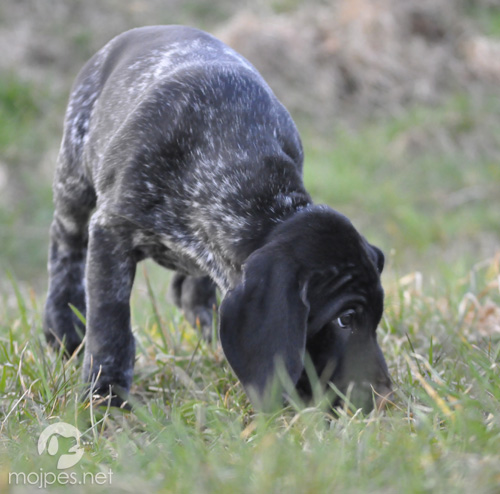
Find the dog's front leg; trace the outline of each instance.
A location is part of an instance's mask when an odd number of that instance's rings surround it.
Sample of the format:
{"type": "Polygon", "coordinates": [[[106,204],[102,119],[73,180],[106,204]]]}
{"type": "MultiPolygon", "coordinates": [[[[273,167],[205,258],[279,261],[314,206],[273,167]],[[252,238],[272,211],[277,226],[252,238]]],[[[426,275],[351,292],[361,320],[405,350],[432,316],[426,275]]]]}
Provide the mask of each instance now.
{"type": "Polygon", "coordinates": [[[104,396],[112,394],[112,404],[116,406],[121,404],[128,392],[132,381],[135,352],[135,341],[131,330],[130,315],[130,295],[135,274],[136,262],[130,243],[130,239],[125,228],[106,225],[100,214],[96,213],[92,219],[89,230],[89,243],[86,274],[87,290],[87,331],[83,372],[84,382],[92,384],[92,392],[104,396]]]}

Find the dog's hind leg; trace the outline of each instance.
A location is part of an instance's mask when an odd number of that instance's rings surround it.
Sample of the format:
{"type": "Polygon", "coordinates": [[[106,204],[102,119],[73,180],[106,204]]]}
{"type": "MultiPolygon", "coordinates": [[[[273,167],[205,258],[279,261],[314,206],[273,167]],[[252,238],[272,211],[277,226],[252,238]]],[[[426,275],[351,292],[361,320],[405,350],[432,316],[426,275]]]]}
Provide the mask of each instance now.
{"type": "Polygon", "coordinates": [[[176,273],[172,280],[170,290],[170,295],[176,305],[181,308],[186,318],[191,325],[196,328],[200,328],[203,336],[209,342],[212,336],[212,325],[214,313],[216,309],[216,287],[214,283],[208,276],[196,277],[176,273]]]}
{"type": "Polygon", "coordinates": [[[88,220],[96,201],[94,189],[78,168],[70,160],[65,158],[65,153],[61,151],[54,183],[54,200],[55,210],[50,230],[49,257],[48,261],[49,281],[48,297],[45,305],[44,318],[44,333],[50,345],[58,349],[63,344],[67,355],[71,355],[81,342],[85,328],[70,306],[70,304],[85,316],[85,269],[88,238],[88,220]]]}

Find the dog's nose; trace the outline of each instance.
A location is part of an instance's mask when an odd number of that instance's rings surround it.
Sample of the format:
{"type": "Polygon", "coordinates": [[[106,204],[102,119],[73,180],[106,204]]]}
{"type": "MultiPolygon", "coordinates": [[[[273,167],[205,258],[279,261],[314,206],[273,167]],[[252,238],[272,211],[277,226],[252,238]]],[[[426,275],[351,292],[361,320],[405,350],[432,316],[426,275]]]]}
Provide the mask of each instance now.
{"type": "Polygon", "coordinates": [[[374,390],[375,400],[377,411],[381,411],[387,407],[392,401],[393,397],[393,392],[391,387],[386,386],[382,386],[374,390]]]}

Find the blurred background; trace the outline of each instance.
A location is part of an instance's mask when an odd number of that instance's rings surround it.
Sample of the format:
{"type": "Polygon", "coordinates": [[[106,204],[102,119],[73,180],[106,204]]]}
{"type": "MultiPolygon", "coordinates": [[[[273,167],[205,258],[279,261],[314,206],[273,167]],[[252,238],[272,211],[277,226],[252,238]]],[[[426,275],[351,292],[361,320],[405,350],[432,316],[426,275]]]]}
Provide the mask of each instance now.
{"type": "Polygon", "coordinates": [[[349,216],[366,237],[385,251],[390,272],[401,274],[420,270],[438,281],[460,276],[476,263],[500,252],[500,0],[282,0],[249,2],[241,0],[107,0],[2,0],[0,7],[0,288],[10,283],[5,274],[9,271],[20,283],[28,283],[42,296],[45,290],[48,231],[52,215],[51,182],[61,137],[65,107],[72,82],[84,62],[113,36],[127,29],[148,24],[188,24],[210,31],[248,58],[260,71],[295,119],[305,144],[305,182],[316,203],[326,203],[349,216]]]}

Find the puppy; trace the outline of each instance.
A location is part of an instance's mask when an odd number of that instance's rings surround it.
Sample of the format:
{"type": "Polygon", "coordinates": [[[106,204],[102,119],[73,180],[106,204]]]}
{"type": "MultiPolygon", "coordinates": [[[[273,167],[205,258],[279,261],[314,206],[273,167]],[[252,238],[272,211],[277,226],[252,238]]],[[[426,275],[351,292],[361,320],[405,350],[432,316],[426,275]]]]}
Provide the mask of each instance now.
{"type": "Polygon", "coordinates": [[[209,34],[188,27],[158,26],[131,30],[113,39],[82,68],[71,92],[54,183],[54,216],[50,231],[49,288],[44,317],[44,329],[48,342],[72,354],[86,333],[83,379],[101,394],[112,393],[114,405],[126,397],[132,383],[135,349],[130,320],[130,297],[137,263],[147,257],[176,272],[172,288],[174,299],[192,323],[198,322],[206,333],[211,326],[216,286],[223,296],[219,312],[219,337],[227,360],[255,405],[263,408],[277,374],[283,371],[302,397],[309,398],[312,393],[307,360],[326,388],[329,384],[366,411],[390,395],[391,383],[386,364],[376,339],[376,330],[383,311],[383,291],[380,278],[384,263],[383,253],[364,239],[346,217],[326,206],[314,205],[302,182],[303,152],[299,135],[291,117],[256,70],[247,60],[209,34]],[[86,329],[71,310],[70,304],[86,315],[86,329]]]}

